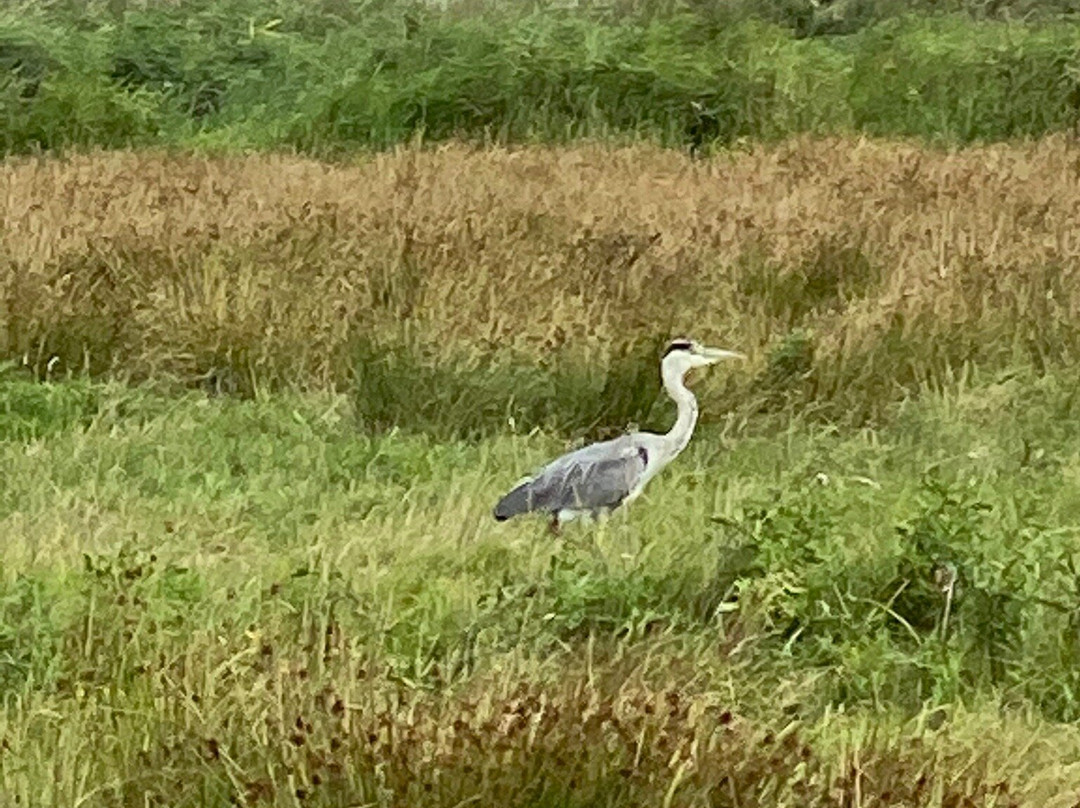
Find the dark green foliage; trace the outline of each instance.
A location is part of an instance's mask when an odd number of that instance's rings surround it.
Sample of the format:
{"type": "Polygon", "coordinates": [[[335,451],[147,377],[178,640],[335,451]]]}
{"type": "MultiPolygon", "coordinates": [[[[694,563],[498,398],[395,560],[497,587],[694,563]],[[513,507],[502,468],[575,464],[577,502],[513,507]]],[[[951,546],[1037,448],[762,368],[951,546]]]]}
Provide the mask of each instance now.
{"type": "Polygon", "coordinates": [[[168,113],[158,97],[152,94],[125,91],[110,80],[107,74],[108,59],[105,41],[102,35],[75,30],[70,24],[48,24],[40,20],[0,16],[0,125],[0,148],[5,154],[82,147],[120,148],[153,142],[167,126],[168,113]]]}
{"type": "Polygon", "coordinates": [[[867,31],[855,57],[850,99],[855,126],[871,134],[925,136],[950,142],[1030,137],[1075,126],[1080,108],[1080,87],[1074,73],[1080,41],[1073,26],[1030,28],[945,19],[931,27],[915,20],[867,31]]]}
{"type": "Polygon", "coordinates": [[[868,558],[846,558],[843,548],[852,526],[845,513],[861,511],[857,499],[836,493],[829,482],[779,492],[765,504],[748,503],[742,519],[725,523],[724,534],[756,549],[755,569],[738,579],[742,609],[757,611],[766,635],[780,655],[832,671],[834,701],[889,703],[916,710],[923,700],[965,698],[984,688],[1014,689],[1056,720],[1076,715],[1075,703],[1063,694],[1076,685],[1077,639],[1074,615],[1079,606],[1074,552],[1040,521],[1037,500],[1016,512],[1014,503],[993,504],[982,499],[970,485],[933,471],[925,476],[908,518],[895,526],[899,543],[880,546],[868,558]],[[1049,646],[1046,626],[1054,626],[1049,646]]]}
{"type": "Polygon", "coordinates": [[[682,9],[567,10],[496,5],[481,11],[443,10],[401,2],[289,4],[268,0],[201,0],[131,7],[119,14],[92,5],[80,14],[54,7],[35,15],[0,20],[0,111],[6,124],[0,147],[6,152],[151,143],[298,148],[319,153],[398,144],[418,136],[432,142],[456,137],[497,142],[562,141],[582,137],[644,137],[697,152],[745,138],[770,139],[807,131],[909,135],[958,143],[1034,135],[1070,128],[1080,118],[1080,91],[1074,78],[1077,40],[1070,23],[1005,23],[1006,12],[909,18],[888,0],[846,0],[822,5],[786,0],[756,6],[699,2],[682,9]]]}
{"type": "Polygon", "coordinates": [[[21,574],[11,582],[0,585],[0,699],[6,700],[10,695],[20,692],[27,682],[39,683],[46,679],[59,649],[59,635],[54,621],[49,589],[42,581],[21,574]]]}
{"type": "Polygon", "coordinates": [[[99,403],[98,390],[88,383],[75,381],[62,384],[45,383],[35,384],[0,365],[0,441],[32,441],[62,430],[87,425],[98,411],[99,403]]]}
{"type": "Polygon", "coordinates": [[[983,534],[984,513],[992,507],[964,491],[954,490],[931,474],[925,481],[919,500],[920,512],[908,523],[898,527],[904,553],[898,568],[898,580],[907,584],[893,602],[894,611],[909,625],[921,631],[943,630],[944,607],[948,591],[977,572],[972,567],[981,542],[985,541],[983,534]]]}
{"type": "Polygon", "coordinates": [[[32,33],[14,26],[6,26],[0,33],[0,68],[4,75],[4,89],[15,97],[24,98],[31,98],[36,94],[45,75],[56,66],[48,51],[40,42],[36,41],[32,33]]]}
{"type": "Polygon", "coordinates": [[[814,355],[814,343],[812,335],[800,328],[789,332],[770,349],[765,366],[755,381],[754,391],[759,398],[761,408],[767,410],[781,409],[790,405],[803,403],[813,395],[811,390],[814,355]]]}
{"type": "Polygon", "coordinates": [[[188,117],[198,120],[221,110],[224,90],[247,66],[256,67],[266,61],[264,52],[252,47],[253,43],[237,43],[235,33],[228,24],[214,36],[207,36],[209,25],[202,30],[185,30],[180,20],[169,19],[180,14],[187,15],[191,11],[177,5],[169,16],[147,11],[129,13],[113,44],[110,77],[126,89],[143,88],[158,92],[172,99],[188,117]]]}

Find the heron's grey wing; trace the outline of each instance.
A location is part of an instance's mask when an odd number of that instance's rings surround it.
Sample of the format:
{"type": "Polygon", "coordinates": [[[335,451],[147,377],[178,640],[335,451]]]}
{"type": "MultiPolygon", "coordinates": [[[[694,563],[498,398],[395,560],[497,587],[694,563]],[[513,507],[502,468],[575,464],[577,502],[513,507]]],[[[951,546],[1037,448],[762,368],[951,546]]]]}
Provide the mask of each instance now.
{"type": "Polygon", "coordinates": [[[574,465],[558,486],[557,509],[592,510],[616,508],[629,494],[645,469],[647,454],[643,446],[598,460],[574,465]]]}
{"type": "Polygon", "coordinates": [[[494,512],[496,519],[502,520],[521,513],[540,510],[555,513],[563,509],[580,510],[595,510],[616,507],[626,498],[644,471],[648,458],[646,448],[624,437],[580,449],[552,462],[533,479],[518,486],[499,501],[494,512]]]}

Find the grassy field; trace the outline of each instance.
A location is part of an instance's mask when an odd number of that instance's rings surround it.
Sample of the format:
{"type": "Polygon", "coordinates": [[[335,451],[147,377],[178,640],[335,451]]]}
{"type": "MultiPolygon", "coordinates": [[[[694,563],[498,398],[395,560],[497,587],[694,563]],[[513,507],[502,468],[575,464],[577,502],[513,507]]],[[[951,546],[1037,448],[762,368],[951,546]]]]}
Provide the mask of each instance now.
{"type": "Polygon", "coordinates": [[[577,525],[553,541],[538,522],[495,524],[489,507],[514,479],[564,445],[556,437],[505,435],[473,443],[436,441],[421,434],[363,435],[346,397],[306,394],[248,401],[83,383],[39,384],[9,375],[3,383],[2,520],[0,791],[4,805],[416,804],[609,805],[1073,805],[1080,792],[1077,674],[1076,482],[1080,469],[1074,378],[1019,374],[915,401],[886,429],[844,433],[799,422],[765,436],[705,427],[687,452],[631,510],[598,528],[577,525]],[[935,577],[950,564],[959,572],[950,610],[935,577]]]}
{"type": "Polygon", "coordinates": [[[283,156],[214,158],[142,152],[12,161],[0,177],[0,307],[0,533],[0,806],[313,805],[1074,806],[1080,798],[1080,615],[1077,251],[1080,152],[1062,138],[951,153],[865,140],[802,140],[700,160],[651,148],[409,149],[336,165],[283,156]],[[672,408],[658,396],[658,346],[676,332],[750,353],[750,361],[695,376],[704,417],[691,447],[630,509],[599,526],[573,524],[556,540],[537,521],[493,522],[490,507],[513,482],[577,440],[670,423],[672,408]]]}

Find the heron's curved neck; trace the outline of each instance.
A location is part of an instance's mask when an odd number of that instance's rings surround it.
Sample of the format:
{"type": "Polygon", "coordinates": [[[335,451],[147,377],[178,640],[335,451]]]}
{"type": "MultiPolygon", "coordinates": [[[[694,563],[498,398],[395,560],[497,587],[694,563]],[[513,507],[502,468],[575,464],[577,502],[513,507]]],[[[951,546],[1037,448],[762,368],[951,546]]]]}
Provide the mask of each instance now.
{"type": "Polygon", "coordinates": [[[669,458],[678,454],[685,448],[692,436],[698,416],[698,407],[696,397],[686,386],[684,380],[686,369],[665,365],[662,369],[662,377],[665,390],[677,404],[678,412],[676,422],[665,436],[669,458]]]}

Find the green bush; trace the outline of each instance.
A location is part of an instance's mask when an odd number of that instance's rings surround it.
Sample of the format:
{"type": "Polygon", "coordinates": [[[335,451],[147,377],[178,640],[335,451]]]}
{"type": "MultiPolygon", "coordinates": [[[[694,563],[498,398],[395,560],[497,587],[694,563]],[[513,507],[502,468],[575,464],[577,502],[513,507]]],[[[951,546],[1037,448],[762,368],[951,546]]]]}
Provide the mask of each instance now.
{"type": "Polygon", "coordinates": [[[938,21],[912,19],[865,32],[856,48],[850,99],[854,123],[860,130],[877,135],[909,135],[961,142],[1034,136],[1075,126],[1080,116],[1080,87],[1076,71],[1080,36],[1073,26],[1037,27],[947,19],[938,21]]]}
{"type": "Polygon", "coordinates": [[[863,497],[824,478],[811,487],[782,487],[767,498],[745,502],[740,519],[726,521],[718,539],[754,551],[756,569],[744,571],[733,583],[741,607],[780,657],[830,671],[832,696],[837,703],[888,703],[916,710],[925,699],[946,700],[969,697],[982,688],[1017,692],[1055,720],[1074,720],[1077,707],[1070,694],[1076,685],[1077,648],[1074,616],[1080,603],[1074,554],[1039,518],[1043,506],[1033,494],[1023,506],[1012,500],[989,502],[973,485],[974,480],[929,469],[915,493],[908,515],[893,526],[896,542],[883,542],[880,533],[873,554],[862,558],[847,551],[855,531],[864,531],[863,497]]]}
{"type": "Polygon", "coordinates": [[[0,21],[0,114],[7,121],[1,146],[7,153],[77,146],[115,146],[151,142],[266,147],[286,146],[323,153],[358,147],[387,147],[420,136],[428,140],[561,141],[582,137],[639,137],[698,150],[743,139],[779,138],[802,132],[907,135],[958,143],[1042,134],[1075,126],[1080,94],[1075,76],[1077,36],[1071,22],[1005,22],[983,13],[899,17],[893,4],[866,0],[814,5],[784,1],[755,7],[701,2],[682,9],[569,10],[543,7],[526,11],[497,4],[482,11],[446,10],[389,2],[370,7],[345,3],[297,7],[269,0],[202,0],[130,8],[117,16],[90,6],[83,14],[52,8],[0,21]]]}
{"type": "Polygon", "coordinates": [[[165,131],[168,114],[159,97],[152,94],[126,91],[110,80],[106,73],[107,58],[103,36],[15,20],[0,18],[0,67],[6,68],[0,79],[0,149],[6,153],[93,147],[119,148],[153,142],[165,131]]]}

